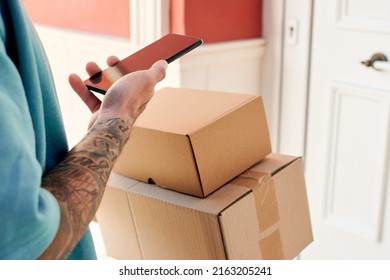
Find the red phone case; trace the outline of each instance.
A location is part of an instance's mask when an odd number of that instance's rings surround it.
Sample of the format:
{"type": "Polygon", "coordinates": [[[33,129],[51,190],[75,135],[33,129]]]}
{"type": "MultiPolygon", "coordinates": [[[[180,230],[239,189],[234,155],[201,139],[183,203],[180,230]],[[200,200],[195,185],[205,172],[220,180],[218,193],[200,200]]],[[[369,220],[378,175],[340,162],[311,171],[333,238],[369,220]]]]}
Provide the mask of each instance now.
{"type": "Polygon", "coordinates": [[[116,64],[98,73],[86,80],[84,82],[90,90],[103,94],[107,91],[114,82],[126,74],[136,71],[149,69],[157,60],[166,60],[168,64],[194,49],[203,43],[202,39],[195,37],[185,35],[169,34],[156,41],[122,60],[116,64]]]}

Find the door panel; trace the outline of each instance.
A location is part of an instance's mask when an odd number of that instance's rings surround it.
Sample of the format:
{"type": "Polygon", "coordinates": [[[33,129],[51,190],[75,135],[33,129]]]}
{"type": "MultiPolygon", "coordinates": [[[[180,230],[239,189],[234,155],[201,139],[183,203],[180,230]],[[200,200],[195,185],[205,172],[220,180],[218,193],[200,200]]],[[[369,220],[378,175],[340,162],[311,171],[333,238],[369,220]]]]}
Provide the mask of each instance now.
{"type": "Polygon", "coordinates": [[[305,155],[307,184],[313,224],[314,242],[302,254],[302,259],[390,259],[389,221],[389,182],[390,72],[379,71],[366,67],[360,63],[378,51],[390,56],[390,2],[386,0],[338,0],[322,1],[318,0],[314,2],[312,51],[306,151],[305,155]]]}
{"type": "Polygon", "coordinates": [[[390,92],[379,92],[372,89],[367,89],[339,84],[333,84],[332,98],[330,109],[331,125],[328,142],[329,158],[326,172],[328,179],[325,186],[327,195],[326,202],[325,218],[333,225],[352,234],[359,235],[369,240],[378,241],[382,226],[383,198],[385,189],[387,168],[387,148],[389,144],[388,134],[389,102],[390,92]]]}
{"type": "Polygon", "coordinates": [[[354,29],[359,30],[366,30],[375,32],[379,32],[390,33],[390,2],[386,0],[339,0],[337,9],[338,15],[338,25],[342,27],[354,29]]]}

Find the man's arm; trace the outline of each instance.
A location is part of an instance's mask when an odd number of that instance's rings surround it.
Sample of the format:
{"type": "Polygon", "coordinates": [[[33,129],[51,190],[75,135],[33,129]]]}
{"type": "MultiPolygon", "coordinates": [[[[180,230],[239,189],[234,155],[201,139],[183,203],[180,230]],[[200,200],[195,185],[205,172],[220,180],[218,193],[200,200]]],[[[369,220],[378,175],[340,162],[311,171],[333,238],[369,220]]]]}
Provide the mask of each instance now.
{"type": "Polygon", "coordinates": [[[50,259],[65,258],[69,255],[79,240],[80,240],[96,212],[104,192],[106,184],[114,163],[130,134],[130,127],[119,119],[107,119],[109,120],[98,121],[80,143],[71,150],[64,161],[58,165],[55,169],[43,178],[42,187],[50,191],[56,198],[60,206],[61,212],[61,217],[60,228],[54,240],[48,249],[41,257],[50,259]]]}
{"type": "Polygon", "coordinates": [[[59,204],[61,213],[61,219],[58,232],[51,244],[41,256],[40,259],[60,259],[67,258],[77,243],[82,237],[95,214],[102,198],[110,173],[116,160],[129,137],[133,124],[153,94],[154,85],[165,77],[166,63],[153,66],[150,70],[137,72],[126,76],[123,80],[116,84],[107,93],[99,110],[97,117],[87,135],[69,152],[64,160],[53,170],[42,179],[42,187],[50,191],[56,198],[59,204]]]}

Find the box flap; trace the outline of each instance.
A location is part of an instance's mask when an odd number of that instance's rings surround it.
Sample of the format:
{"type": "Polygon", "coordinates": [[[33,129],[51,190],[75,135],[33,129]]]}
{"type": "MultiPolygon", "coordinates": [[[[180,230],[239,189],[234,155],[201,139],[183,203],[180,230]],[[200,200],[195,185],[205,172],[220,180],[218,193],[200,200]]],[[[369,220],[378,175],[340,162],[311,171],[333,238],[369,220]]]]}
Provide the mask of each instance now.
{"type": "Polygon", "coordinates": [[[134,126],[139,126],[145,128],[149,128],[178,134],[187,135],[210,123],[210,120],[214,120],[237,107],[241,103],[246,102],[255,96],[246,94],[213,92],[193,89],[165,88],[155,92],[154,96],[148,104],[145,110],[137,120],[134,126]]]}
{"type": "Polygon", "coordinates": [[[295,257],[313,240],[302,161],[301,158],[276,154],[272,154],[235,179],[230,183],[238,186],[252,188],[253,192],[225,210],[220,216],[226,248],[228,259],[239,259],[244,257],[263,259],[291,259],[295,257]],[[249,233],[243,241],[239,232],[235,229],[239,228],[249,233]],[[249,252],[243,251],[243,248],[252,248],[249,252]]]}
{"type": "Polygon", "coordinates": [[[176,133],[168,133],[152,129],[142,129],[138,127],[134,127],[130,137],[130,141],[126,144],[113,169],[114,172],[126,176],[145,182],[153,182],[162,187],[167,187],[172,189],[176,186],[180,186],[183,192],[195,195],[202,196],[202,191],[198,171],[193,155],[192,147],[187,137],[176,133]]]}
{"type": "Polygon", "coordinates": [[[238,260],[251,259],[262,259],[262,258],[259,248],[259,242],[260,232],[258,224],[258,216],[256,210],[256,203],[252,194],[248,194],[240,200],[230,207],[223,211],[219,218],[220,219],[223,237],[225,244],[225,248],[227,259],[234,259],[238,260]]]}
{"type": "Polygon", "coordinates": [[[299,158],[292,162],[288,166],[283,172],[279,172],[273,176],[274,181],[275,183],[278,200],[280,220],[283,221],[280,225],[280,237],[282,241],[284,256],[285,258],[290,259],[294,258],[309,244],[313,241],[313,237],[308,200],[302,160],[299,158]]]}
{"type": "Polygon", "coordinates": [[[301,157],[271,153],[258,163],[249,169],[252,171],[258,171],[272,175],[276,173],[280,170],[294,161],[299,159],[301,157]]]}
{"type": "Polygon", "coordinates": [[[204,194],[207,195],[213,191],[218,186],[222,186],[232,179],[263,158],[271,152],[271,147],[265,113],[263,109],[263,103],[260,96],[256,96],[244,103],[231,112],[227,112],[217,120],[212,122],[208,125],[190,135],[190,137],[203,188],[204,194]],[[219,171],[224,169],[224,172],[219,171]]]}
{"type": "Polygon", "coordinates": [[[220,217],[227,246],[226,251],[229,259],[239,259],[243,258],[258,259],[284,259],[279,229],[280,219],[278,205],[279,203],[275,188],[273,177],[260,169],[259,171],[255,171],[249,170],[231,182],[232,184],[253,189],[253,192],[248,195],[223,212],[220,217]],[[235,228],[243,229],[247,234],[245,240],[240,240],[240,236],[235,228]],[[242,248],[252,248],[248,251],[242,248]]]}

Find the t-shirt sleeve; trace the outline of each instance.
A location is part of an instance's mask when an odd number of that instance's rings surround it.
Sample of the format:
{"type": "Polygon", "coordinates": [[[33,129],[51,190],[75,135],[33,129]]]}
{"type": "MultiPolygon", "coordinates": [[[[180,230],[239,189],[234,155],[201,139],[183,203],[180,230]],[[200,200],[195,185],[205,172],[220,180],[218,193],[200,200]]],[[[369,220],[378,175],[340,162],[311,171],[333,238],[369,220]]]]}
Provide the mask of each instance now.
{"type": "Polygon", "coordinates": [[[17,69],[7,54],[2,40],[0,37],[0,259],[36,259],[49,245],[53,239],[58,229],[60,218],[60,213],[58,203],[51,193],[41,187],[42,168],[36,158],[36,146],[33,126],[26,99],[25,90],[17,69]]]}

